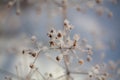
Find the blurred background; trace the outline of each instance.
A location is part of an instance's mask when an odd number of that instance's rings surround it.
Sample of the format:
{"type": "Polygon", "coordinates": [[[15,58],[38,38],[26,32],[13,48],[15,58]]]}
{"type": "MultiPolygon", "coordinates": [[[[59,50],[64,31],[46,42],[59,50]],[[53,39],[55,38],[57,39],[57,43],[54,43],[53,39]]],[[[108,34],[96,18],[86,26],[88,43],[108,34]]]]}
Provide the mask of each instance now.
{"type": "MultiPolygon", "coordinates": [[[[54,27],[57,29],[61,29],[63,28],[62,24],[63,20],[62,9],[58,4],[62,1],[60,0],[23,0],[19,1],[19,3],[16,2],[13,6],[9,8],[8,4],[10,0],[0,0],[0,74],[1,80],[2,80],[3,76],[5,75],[9,75],[9,72],[15,74],[15,65],[22,64],[18,62],[22,60],[20,56],[22,49],[26,48],[26,47],[30,46],[30,42],[29,41],[33,35],[36,36],[38,41],[44,45],[49,46],[48,41],[47,35],[46,34],[50,28],[54,27]],[[16,12],[19,7],[21,9],[20,14],[16,12]]],[[[74,27],[74,28],[71,32],[71,36],[76,33],[80,34],[81,39],[85,38],[86,39],[87,39],[89,44],[93,45],[95,56],[94,54],[93,59],[94,64],[100,60],[100,56],[98,56],[102,54],[105,55],[105,59],[102,61],[106,62],[110,61],[114,63],[115,62],[119,63],[119,66],[117,71],[114,72],[118,72],[120,76],[120,31],[120,1],[118,0],[106,0],[101,4],[95,5],[86,1],[80,4],[78,0],[70,0],[68,4],[67,11],[67,18],[69,21],[74,27]],[[108,13],[112,12],[111,15],[108,13]],[[115,2],[110,2],[113,1],[115,2]]],[[[49,67],[48,69],[41,71],[44,72],[50,71],[54,72],[55,69],[58,70],[54,67],[49,67]]],[[[44,59],[43,58],[39,60],[43,61],[41,63],[43,68],[48,65],[46,64],[50,62],[46,62],[44,66],[44,59]]],[[[32,60],[28,60],[28,64],[30,61],[32,60]]]]}

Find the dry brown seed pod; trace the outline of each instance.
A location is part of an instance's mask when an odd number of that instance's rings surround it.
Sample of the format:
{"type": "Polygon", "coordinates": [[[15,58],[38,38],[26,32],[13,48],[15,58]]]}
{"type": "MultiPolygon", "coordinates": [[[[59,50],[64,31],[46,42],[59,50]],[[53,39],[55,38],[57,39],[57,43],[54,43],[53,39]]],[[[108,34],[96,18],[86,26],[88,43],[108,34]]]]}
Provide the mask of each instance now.
{"type": "Polygon", "coordinates": [[[50,46],[54,46],[56,44],[52,41],[49,42],[50,46]]]}
{"type": "Polygon", "coordinates": [[[61,32],[60,34],[59,32],[57,35],[58,38],[61,38],[62,36],[61,32]]]}
{"type": "Polygon", "coordinates": [[[81,59],[77,62],[81,65],[84,64],[84,60],[81,59]]]}
{"type": "Polygon", "coordinates": [[[24,55],[25,51],[25,50],[23,50],[22,52],[24,55]]]}
{"type": "Polygon", "coordinates": [[[47,36],[50,38],[52,38],[52,34],[48,33],[47,32],[47,36]]]}
{"type": "Polygon", "coordinates": [[[57,61],[60,61],[60,59],[58,55],[56,58],[57,61]]]}
{"type": "Polygon", "coordinates": [[[51,33],[55,32],[54,31],[53,28],[50,32],[51,33]]]}
{"type": "Polygon", "coordinates": [[[76,47],[77,43],[76,39],[75,41],[74,39],[73,46],[74,47],[76,47]]]}
{"type": "Polygon", "coordinates": [[[64,22],[64,26],[67,26],[66,22],[65,24],[64,22]]]}
{"type": "Polygon", "coordinates": [[[31,64],[28,66],[32,69],[35,67],[33,66],[35,65],[31,64]]]}
{"type": "Polygon", "coordinates": [[[50,33],[49,37],[52,38],[52,35],[50,33]]]}
{"type": "Polygon", "coordinates": [[[36,57],[36,53],[34,53],[30,54],[34,57],[36,57]]]}
{"type": "Polygon", "coordinates": [[[64,22],[64,26],[67,27],[68,27],[68,25],[69,23],[67,19],[65,19],[64,22]]]}

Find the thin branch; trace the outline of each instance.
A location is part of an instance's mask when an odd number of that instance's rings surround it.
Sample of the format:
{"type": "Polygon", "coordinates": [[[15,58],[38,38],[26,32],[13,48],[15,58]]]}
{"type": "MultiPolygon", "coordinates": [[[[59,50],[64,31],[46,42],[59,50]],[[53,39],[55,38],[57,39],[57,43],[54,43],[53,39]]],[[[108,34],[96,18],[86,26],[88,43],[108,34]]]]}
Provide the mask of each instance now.
{"type": "Polygon", "coordinates": [[[62,78],[67,74],[64,74],[54,79],[55,80],[57,80],[62,78]]]}
{"type": "Polygon", "coordinates": [[[69,72],[69,70],[66,60],[66,55],[63,55],[63,58],[66,69],[66,72],[69,72]]]}
{"type": "MultiPolygon", "coordinates": [[[[37,55],[32,64],[33,65],[34,65],[39,56],[39,55],[42,50],[40,49],[37,55]]],[[[26,78],[28,78],[28,77],[31,73],[32,72],[32,68],[31,68],[26,78]]]]}
{"type": "Polygon", "coordinates": [[[79,74],[84,75],[88,75],[88,73],[86,72],[80,72],[74,71],[70,71],[71,74],[79,74]]]}
{"type": "Polygon", "coordinates": [[[37,70],[37,71],[41,76],[44,80],[46,80],[46,79],[42,74],[41,72],[37,70]]]}

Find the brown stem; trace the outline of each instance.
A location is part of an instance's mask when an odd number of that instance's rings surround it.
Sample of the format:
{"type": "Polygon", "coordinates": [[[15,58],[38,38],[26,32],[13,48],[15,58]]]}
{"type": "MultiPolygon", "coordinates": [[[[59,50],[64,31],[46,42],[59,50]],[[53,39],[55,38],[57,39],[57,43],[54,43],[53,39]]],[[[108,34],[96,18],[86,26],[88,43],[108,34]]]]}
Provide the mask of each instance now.
{"type": "Polygon", "coordinates": [[[67,17],[67,0],[62,0],[63,8],[62,6],[63,10],[63,19],[65,20],[67,17]]]}

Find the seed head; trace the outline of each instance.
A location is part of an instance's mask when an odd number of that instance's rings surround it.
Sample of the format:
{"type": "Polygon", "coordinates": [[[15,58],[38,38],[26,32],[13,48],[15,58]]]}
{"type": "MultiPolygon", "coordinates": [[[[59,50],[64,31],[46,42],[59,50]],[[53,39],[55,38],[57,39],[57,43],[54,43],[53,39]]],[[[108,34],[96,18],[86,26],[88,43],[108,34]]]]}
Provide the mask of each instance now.
{"type": "Polygon", "coordinates": [[[60,59],[58,55],[56,58],[57,61],[60,61],[60,59]]]}
{"type": "Polygon", "coordinates": [[[57,37],[60,38],[62,37],[62,33],[60,32],[58,32],[57,37]]]}
{"type": "Polygon", "coordinates": [[[77,46],[77,42],[78,41],[74,40],[73,45],[73,47],[76,47],[77,46]]]}
{"type": "Polygon", "coordinates": [[[35,67],[33,66],[35,65],[31,64],[28,66],[32,69],[35,67]]]}
{"type": "Polygon", "coordinates": [[[34,57],[36,57],[36,53],[34,53],[30,54],[34,57]]]}
{"type": "Polygon", "coordinates": [[[70,25],[68,20],[66,18],[64,21],[64,26],[66,30],[70,30],[74,27],[71,25],[70,25]]]}
{"type": "Polygon", "coordinates": [[[81,59],[78,61],[80,65],[84,64],[84,60],[81,59]]]}
{"type": "Polygon", "coordinates": [[[50,46],[55,46],[55,43],[52,41],[49,42],[50,46]]]}
{"type": "Polygon", "coordinates": [[[25,50],[23,50],[22,52],[24,55],[25,51],[25,50]]]}

